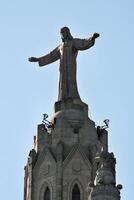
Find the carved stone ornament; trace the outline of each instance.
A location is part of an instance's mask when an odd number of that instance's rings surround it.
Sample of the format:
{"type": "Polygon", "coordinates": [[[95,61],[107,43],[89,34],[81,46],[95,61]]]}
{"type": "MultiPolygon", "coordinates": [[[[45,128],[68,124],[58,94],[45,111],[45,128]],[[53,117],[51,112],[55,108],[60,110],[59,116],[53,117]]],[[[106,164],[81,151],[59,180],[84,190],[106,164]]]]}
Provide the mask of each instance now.
{"type": "Polygon", "coordinates": [[[72,168],[74,172],[80,172],[81,170],[81,165],[80,161],[74,161],[72,164],[72,168]]]}
{"type": "Polygon", "coordinates": [[[94,184],[97,185],[103,185],[101,184],[106,185],[115,184],[115,179],[112,173],[108,168],[103,167],[101,168],[100,168],[97,170],[95,179],[94,184]]]}

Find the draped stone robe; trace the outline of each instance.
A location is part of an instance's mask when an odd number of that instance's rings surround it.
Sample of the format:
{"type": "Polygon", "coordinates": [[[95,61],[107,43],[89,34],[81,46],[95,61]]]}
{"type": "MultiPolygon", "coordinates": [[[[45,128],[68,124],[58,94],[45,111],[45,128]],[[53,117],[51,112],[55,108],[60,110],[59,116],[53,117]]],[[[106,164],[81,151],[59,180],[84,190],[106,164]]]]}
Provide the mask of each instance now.
{"type": "Polygon", "coordinates": [[[80,98],[79,95],[77,87],[76,76],[76,59],[78,52],[78,50],[85,50],[93,46],[94,45],[94,41],[91,36],[91,38],[87,39],[80,39],[74,38],[66,40],[68,41],[63,42],[56,48],[48,54],[39,58],[39,66],[43,66],[51,63],[59,59],[60,59],[60,70],[59,68],[60,73],[59,82],[58,101],[64,101],[68,99],[69,98],[80,98]]]}

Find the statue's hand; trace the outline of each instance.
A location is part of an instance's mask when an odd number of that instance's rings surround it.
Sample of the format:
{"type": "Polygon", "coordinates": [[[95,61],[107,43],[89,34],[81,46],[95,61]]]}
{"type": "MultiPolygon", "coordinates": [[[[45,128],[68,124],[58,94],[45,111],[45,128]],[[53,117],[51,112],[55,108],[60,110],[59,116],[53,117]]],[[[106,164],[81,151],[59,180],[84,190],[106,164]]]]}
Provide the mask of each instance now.
{"type": "Polygon", "coordinates": [[[28,60],[31,62],[38,62],[38,58],[34,57],[30,57],[28,60]]]}
{"type": "Polygon", "coordinates": [[[98,33],[94,33],[92,39],[95,39],[99,37],[101,35],[98,33]]]}

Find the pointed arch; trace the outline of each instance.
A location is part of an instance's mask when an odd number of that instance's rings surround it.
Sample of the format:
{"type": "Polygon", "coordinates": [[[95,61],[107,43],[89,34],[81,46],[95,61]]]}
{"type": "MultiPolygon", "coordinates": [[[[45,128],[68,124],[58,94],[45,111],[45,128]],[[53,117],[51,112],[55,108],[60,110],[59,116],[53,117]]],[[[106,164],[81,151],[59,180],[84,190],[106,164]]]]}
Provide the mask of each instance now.
{"type": "Polygon", "coordinates": [[[48,187],[48,185],[45,191],[43,200],[51,200],[50,197],[50,189],[48,187]]]}
{"type": "Polygon", "coordinates": [[[68,196],[69,198],[67,199],[72,200],[83,200],[84,198],[84,189],[81,183],[78,179],[74,179],[76,180],[73,180],[71,184],[69,186],[68,192],[68,196]]]}
{"type": "Polygon", "coordinates": [[[39,200],[52,200],[53,198],[52,185],[47,181],[45,181],[42,185],[40,189],[39,196],[39,200]]]}
{"type": "Polygon", "coordinates": [[[72,190],[72,200],[80,200],[80,192],[79,188],[77,184],[75,184],[72,190]]]}

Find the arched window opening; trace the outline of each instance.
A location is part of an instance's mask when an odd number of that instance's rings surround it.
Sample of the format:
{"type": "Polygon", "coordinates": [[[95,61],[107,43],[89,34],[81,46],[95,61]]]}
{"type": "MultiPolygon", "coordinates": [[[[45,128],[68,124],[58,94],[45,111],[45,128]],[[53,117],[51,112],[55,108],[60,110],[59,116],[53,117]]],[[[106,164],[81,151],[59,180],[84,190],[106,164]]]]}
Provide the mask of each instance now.
{"type": "Polygon", "coordinates": [[[80,192],[79,188],[77,184],[75,184],[72,191],[72,200],[80,200],[80,192]]]}
{"type": "Polygon", "coordinates": [[[44,194],[44,200],[50,200],[50,191],[48,187],[47,187],[44,194]]]}

